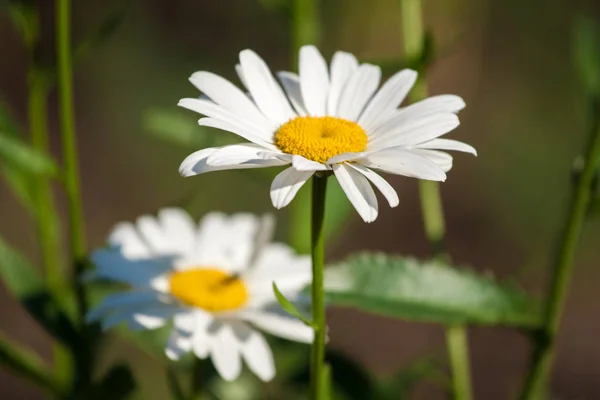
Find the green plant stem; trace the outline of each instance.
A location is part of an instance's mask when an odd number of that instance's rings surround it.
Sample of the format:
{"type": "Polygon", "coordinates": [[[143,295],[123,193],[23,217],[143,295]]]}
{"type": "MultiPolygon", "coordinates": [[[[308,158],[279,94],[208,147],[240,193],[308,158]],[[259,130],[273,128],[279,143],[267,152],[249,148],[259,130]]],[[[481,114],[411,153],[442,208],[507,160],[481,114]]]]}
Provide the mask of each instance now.
{"type": "Polygon", "coordinates": [[[325,206],[327,183],[327,176],[319,176],[315,175],[312,179],[312,223],[311,246],[312,268],[313,279],[312,286],[312,313],[314,328],[314,341],[312,349],[311,366],[311,395],[313,400],[323,400],[325,395],[324,363],[325,351],[326,321],[324,295],[324,227],[325,206]]]}
{"type": "Polygon", "coordinates": [[[292,9],[292,35],[292,47],[293,53],[292,57],[294,66],[297,64],[298,51],[301,46],[309,44],[318,45],[321,36],[319,20],[319,4],[318,0],[293,0],[292,9]]]}
{"type": "MultiPolygon", "coordinates": [[[[472,396],[467,334],[466,327],[459,325],[454,325],[446,328],[446,340],[452,373],[453,397],[457,400],[470,400],[472,396]]],[[[424,226],[425,232],[433,251],[434,258],[441,259],[445,257],[444,241],[445,231],[444,216],[439,186],[438,182],[426,181],[419,181],[419,187],[424,226]]],[[[402,8],[402,29],[405,57],[409,59],[418,59],[424,50],[424,35],[421,0],[399,0],[402,8]]],[[[425,71],[420,71],[421,75],[419,80],[412,91],[410,100],[413,102],[421,100],[427,96],[427,89],[425,71]]]]}
{"type": "MultiPolygon", "coordinates": [[[[543,327],[532,335],[534,346],[530,368],[521,398],[525,400],[539,400],[544,398],[547,384],[552,367],[555,351],[555,341],[559,328],[564,309],[564,305],[568,290],[574,266],[573,262],[577,244],[590,203],[592,186],[596,167],[600,161],[600,122],[594,127],[595,131],[586,149],[584,169],[578,179],[570,204],[554,263],[554,273],[545,311],[543,327]]],[[[596,112],[600,113],[600,109],[596,112]]]]}
{"type": "Polygon", "coordinates": [[[64,393],[63,387],[54,379],[52,374],[46,367],[36,354],[10,340],[2,334],[0,334],[0,365],[8,367],[10,371],[34,384],[36,386],[42,388],[49,394],[57,398],[61,398],[64,393]]]}
{"type": "MultiPolygon", "coordinates": [[[[65,283],[63,278],[59,224],[51,184],[48,178],[44,176],[38,176],[34,181],[35,214],[42,261],[47,288],[54,298],[60,299],[65,288],[65,283]]],[[[36,54],[39,41],[37,36],[25,41],[29,51],[28,84],[28,112],[30,136],[32,147],[44,154],[49,154],[49,140],[47,128],[47,100],[49,88],[47,81],[36,61],[36,54]]],[[[54,343],[53,348],[55,373],[61,382],[67,382],[71,374],[71,356],[60,343],[54,343]]],[[[35,23],[39,24],[37,9],[35,23]]]]}

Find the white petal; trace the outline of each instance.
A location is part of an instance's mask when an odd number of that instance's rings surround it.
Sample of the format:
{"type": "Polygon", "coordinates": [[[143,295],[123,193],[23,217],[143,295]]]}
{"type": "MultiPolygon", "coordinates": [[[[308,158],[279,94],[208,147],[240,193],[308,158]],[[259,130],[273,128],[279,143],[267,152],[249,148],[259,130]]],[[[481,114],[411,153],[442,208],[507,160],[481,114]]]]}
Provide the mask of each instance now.
{"type": "Polygon", "coordinates": [[[188,213],[182,209],[176,208],[164,208],[159,211],[158,216],[159,221],[165,236],[169,238],[171,246],[176,253],[181,254],[189,254],[193,249],[196,238],[196,225],[188,213]]]}
{"type": "Polygon", "coordinates": [[[393,187],[383,178],[379,175],[373,171],[359,164],[351,163],[346,164],[362,174],[378,188],[387,200],[391,208],[392,207],[396,207],[399,203],[399,199],[397,194],[393,187]]]}
{"type": "Polygon", "coordinates": [[[264,146],[270,149],[277,149],[273,144],[273,129],[258,125],[251,121],[243,118],[235,113],[224,108],[208,100],[189,98],[183,98],[178,103],[177,105],[210,117],[199,120],[199,125],[213,127],[231,132],[247,140],[264,146]]]}
{"type": "Polygon", "coordinates": [[[329,87],[329,79],[326,61],[316,47],[311,45],[306,45],[301,48],[299,54],[299,65],[300,87],[305,107],[309,115],[314,116],[322,116],[326,115],[326,106],[329,87]]]}
{"type": "Polygon", "coordinates": [[[290,167],[278,174],[273,180],[270,193],[273,206],[278,209],[285,207],[291,202],[299,190],[314,173],[314,171],[297,171],[292,167],[290,167]]]}
{"type": "Polygon", "coordinates": [[[192,340],[192,348],[195,355],[201,359],[208,357],[210,349],[210,338],[207,329],[214,320],[211,314],[197,310],[194,314],[194,330],[192,340]]]}
{"type": "Polygon", "coordinates": [[[165,350],[166,356],[171,360],[175,361],[179,360],[182,355],[189,352],[191,345],[191,341],[189,337],[183,336],[176,330],[174,330],[170,333],[165,350]]]}
{"type": "Polygon", "coordinates": [[[248,88],[248,86],[245,79],[241,65],[239,63],[235,65],[236,75],[237,73],[238,77],[245,88],[248,88]]]}
{"type": "MultiPolygon", "coordinates": [[[[242,143],[240,144],[236,144],[225,146],[208,156],[207,160],[207,164],[212,167],[216,167],[246,163],[263,158],[267,159],[267,155],[276,155],[276,153],[266,151],[262,146],[251,143],[242,143]]],[[[274,158],[272,156],[268,158],[274,158]]]]}
{"type": "Polygon", "coordinates": [[[399,113],[405,113],[410,112],[428,114],[432,114],[442,112],[449,112],[456,113],[463,109],[466,105],[464,101],[461,97],[454,95],[436,95],[425,99],[398,110],[399,113]]]}
{"type": "Polygon", "coordinates": [[[333,157],[327,160],[326,164],[330,165],[344,162],[348,161],[352,161],[358,159],[363,158],[369,153],[363,152],[359,152],[357,153],[353,152],[349,152],[347,153],[343,153],[333,157]]]}
{"type": "Polygon", "coordinates": [[[91,261],[97,266],[94,277],[124,282],[136,287],[144,287],[149,288],[153,280],[171,269],[172,260],[163,258],[141,259],[129,259],[117,249],[100,249],[93,252],[91,256],[91,261]]]}
{"type": "Polygon", "coordinates": [[[284,313],[283,311],[276,313],[276,312],[260,310],[249,310],[239,313],[241,317],[263,331],[282,338],[303,343],[311,343],[314,337],[314,333],[313,329],[307,326],[301,321],[284,313]]]}
{"type": "Polygon", "coordinates": [[[101,321],[102,330],[107,330],[125,321],[129,322],[129,328],[133,330],[148,329],[155,329],[164,325],[170,317],[181,309],[177,306],[158,302],[143,306],[135,305],[127,307],[121,307],[109,315],[101,321]]]}
{"type": "Polygon", "coordinates": [[[390,129],[379,133],[369,140],[368,146],[368,150],[377,150],[392,147],[419,144],[445,134],[454,129],[460,124],[458,117],[454,114],[450,113],[438,113],[419,117],[413,117],[406,120],[402,119],[400,115],[394,126],[385,124],[390,129]]]}
{"type": "Polygon", "coordinates": [[[219,148],[211,148],[203,149],[193,153],[184,159],[179,169],[179,173],[185,177],[189,177],[208,172],[237,169],[250,169],[284,165],[290,163],[277,158],[266,159],[257,152],[257,158],[236,164],[214,166],[208,165],[207,158],[217,151],[223,149],[224,147],[219,148]]]}
{"type": "Polygon", "coordinates": [[[380,68],[376,66],[368,64],[362,64],[357,68],[348,81],[340,97],[337,113],[339,117],[353,121],[357,121],[366,104],[377,89],[381,76],[380,68]]]}
{"type": "Polygon", "coordinates": [[[152,291],[127,291],[125,292],[117,293],[106,296],[98,305],[88,312],[85,318],[87,323],[92,323],[98,321],[106,314],[116,309],[127,307],[143,307],[149,305],[146,303],[156,303],[160,294],[152,291]]]}
{"type": "Polygon", "coordinates": [[[285,71],[282,71],[277,74],[282,85],[289,99],[296,111],[298,115],[303,116],[307,115],[307,113],[302,96],[300,85],[300,79],[298,75],[294,73],[285,71]]]}
{"type": "Polygon", "coordinates": [[[321,171],[329,169],[326,165],[307,159],[302,156],[298,155],[293,155],[292,160],[292,165],[295,170],[300,171],[321,171]]]}
{"type": "Polygon", "coordinates": [[[249,368],[263,381],[267,382],[273,379],[275,375],[275,365],[272,352],[267,342],[261,333],[251,329],[245,322],[236,322],[233,326],[234,332],[239,343],[241,354],[249,368]]]}
{"type": "Polygon", "coordinates": [[[243,50],[240,54],[240,62],[247,87],[252,97],[261,111],[268,119],[277,124],[282,124],[295,117],[295,115],[283,91],[274,78],[266,63],[252,50],[243,50]]]}
{"type": "Polygon", "coordinates": [[[151,253],[146,243],[142,239],[132,223],[128,222],[121,222],[114,227],[109,235],[108,243],[115,247],[119,247],[124,256],[128,258],[143,258],[150,257],[151,253]]]}
{"type": "Polygon", "coordinates": [[[267,120],[252,101],[248,97],[244,92],[227,80],[213,73],[204,71],[200,71],[193,74],[190,78],[191,83],[204,93],[215,103],[244,119],[249,121],[265,130],[270,130],[277,129],[277,125],[267,120]]]}
{"type": "Polygon", "coordinates": [[[368,180],[361,174],[345,164],[334,164],[333,169],[336,177],[349,200],[365,222],[369,223],[374,221],[377,217],[378,213],[378,206],[375,194],[368,180]]]}
{"type": "Polygon", "coordinates": [[[395,113],[398,106],[405,98],[417,79],[417,72],[409,69],[405,69],[391,76],[382,86],[369,103],[365,110],[359,118],[358,123],[368,132],[381,121],[385,120],[395,113]]]}
{"type": "Polygon", "coordinates": [[[445,173],[452,169],[453,163],[453,157],[449,154],[441,151],[424,149],[414,148],[410,150],[415,154],[422,156],[432,161],[438,165],[445,173]]]}
{"type": "Polygon", "coordinates": [[[465,143],[458,141],[450,139],[444,139],[438,138],[419,144],[414,147],[419,148],[425,149],[444,150],[451,150],[465,152],[470,153],[477,156],[477,152],[475,148],[465,143]]]}
{"type": "Polygon", "coordinates": [[[170,244],[170,240],[165,235],[157,220],[153,216],[147,215],[137,218],[136,224],[143,239],[149,246],[153,255],[158,255],[173,254],[170,244]]]}
{"type": "Polygon", "coordinates": [[[350,77],[358,67],[358,63],[355,57],[351,54],[346,52],[338,51],[333,56],[331,64],[331,83],[327,103],[327,115],[334,116],[338,116],[338,107],[341,94],[350,77]]]}
{"type": "Polygon", "coordinates": [[[379,169],[385,172],[417,178],[421,179],[437,181],[445,181],[446,175],[440,167],[432,161],[407,149],[398,147],[383,150],[370,154],[359,162],[367,167],[379,169]]]}
{"type": "Polygon", "coordinates": [[[211,338],[210,349],[212,360],[217,371],[222,378],[227,381],[233,381],[238,377],[241,371],[241,362],[239,345],[230,326],[224,323],[211,338]]]}

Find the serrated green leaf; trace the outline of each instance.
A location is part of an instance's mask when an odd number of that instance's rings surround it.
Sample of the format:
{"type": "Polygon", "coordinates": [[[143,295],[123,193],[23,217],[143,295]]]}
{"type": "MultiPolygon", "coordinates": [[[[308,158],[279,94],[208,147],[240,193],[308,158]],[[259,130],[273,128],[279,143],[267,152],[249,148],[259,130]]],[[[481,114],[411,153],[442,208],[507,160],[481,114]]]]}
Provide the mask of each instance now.
{"type": "Polygon", "coordinates": [[[388,255],[380,253],[374,254],[364,253],[350,257],[345,261],[326,269],[325,285],[327,299],[330,305],[352,306],[366,311],[413,321],[454,324],[508,325],[531,328],[539,326],[541,320],[540,305],[522,291],[510,286],[498,284],[491,279],[466,270],[458,269],[432,261],[418,261],[414,259],[388,255]]]}
{"type": "Polygon", "coordinates": [[[297,309],[279,290],[273,281],[272,285],[274,293],[278,302],[283,309],[289,314],[299,319],[306,325],[314,328],[314,324],[301,314],[297,309]]]}
{"type": "Polygon", "coordinates": [[[600,29],[594,19],[588,16],[580,15],[575,21],[573,36],[574,60],[577,71],[586,91],[596,96],[600,95],[600,29]]]}
{"type": "Polygon", "coordinates": [[[56,174],[57,170],[56,165],[52,159],[17,139],[4,135],[0,131],[0,159],[10,165],[15,167],[24,172],[36,175],[52,176],[56,174]]]}

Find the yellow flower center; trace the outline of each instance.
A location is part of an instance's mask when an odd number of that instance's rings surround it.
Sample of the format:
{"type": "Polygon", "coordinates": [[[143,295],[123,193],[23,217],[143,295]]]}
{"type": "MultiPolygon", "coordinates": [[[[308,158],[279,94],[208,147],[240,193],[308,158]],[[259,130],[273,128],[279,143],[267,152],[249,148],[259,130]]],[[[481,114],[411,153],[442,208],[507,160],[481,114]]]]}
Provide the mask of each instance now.
{"type": "Polygon", "coordinates": [[[307,116],[294,118],[281,126],[275,135],[275,143],[278,148],[285,153],[302,156],[306,158],[320,163],[324,163],[333,156],[349,152],[360,152],[365,150],[367,143],[367,135],[363,128],[354,122],[336,117],[312,117],[307,116]]]}
{"type": "Polygon", "coordinates": [[[203,309],[212,312],[229,311],[239,308],[245,304],[248,298],[248,292],[244,283],[234,275],[230,275],[220,270],[214,269],[196,268],[173,273],[169,278],[170,294],[185,304],[203,309]]]}

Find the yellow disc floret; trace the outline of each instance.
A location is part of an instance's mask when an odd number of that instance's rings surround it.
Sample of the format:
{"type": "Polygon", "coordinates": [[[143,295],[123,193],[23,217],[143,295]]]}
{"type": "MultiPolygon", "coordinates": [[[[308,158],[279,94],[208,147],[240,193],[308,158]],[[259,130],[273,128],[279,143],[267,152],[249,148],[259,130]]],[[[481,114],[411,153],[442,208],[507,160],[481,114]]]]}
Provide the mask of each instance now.
{"type": "Polygon", "coordinates": [[[363,128],[354,122],[336,117],[297,117],[282,125],[276,133],[274,141],[277,147],[282,151],[289,154],[300,155],[306,158],[320,163],[324,163],[333,156],[349,152],[360,152],[365,150],[367,143],[367,136],[363,128]]]}
{"type": "Polygon", "coordinates": [[[220,270],[214,269],[194,268],[173,273],[169,279],[170,293],[184,304],[200,308],[212,312],[228,311],[237,309],[244,305],[248,298],[248,294],[245,284],[234,275],[230,275],[220,270]]]}

